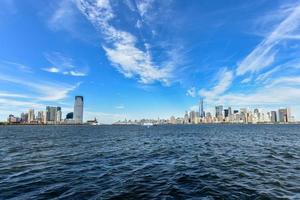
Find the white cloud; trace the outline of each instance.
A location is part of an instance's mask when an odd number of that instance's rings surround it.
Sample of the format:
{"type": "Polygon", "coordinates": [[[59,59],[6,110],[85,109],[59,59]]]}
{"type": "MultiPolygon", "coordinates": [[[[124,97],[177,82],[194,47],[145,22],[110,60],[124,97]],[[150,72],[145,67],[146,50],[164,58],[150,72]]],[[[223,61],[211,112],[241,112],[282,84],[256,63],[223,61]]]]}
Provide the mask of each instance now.
{"type": "Polygon", "coordinates": [[[276,27],[274,31],[269,34],[246,58],[240,63],[236,71],[236,75],[243,75],[249,72],[257,72],[269,66],[274,63],[276,55],[279,50],[277,47],[283,40],[292,38],[297,40],[297,37],[292,37],[296,34],[294,32],[299,28],[300,22],[300,7],[298,4],[293,10],[288,17],[284,20],[276,27]]]}
{"type": "Polygon", "coordinates": [[[11,70],[17,70],[27,73],[31,73],[33,72],[32,68],[26,65],[18,63],[5,60],[0,60],[0,67],[9,68],[11,68],[11,70]]]}
{"type": "Polygon", "coordinates": [[[49,72],[54,73],[58,73],[61,71],[57,68],[55,67],[51,67],[49,68],[43,68],[43,70],[49,72]]]}
{"type": "Polygon", "coordinates": [[[17,78],[6,75],[0,75],[0,80],[3,81],[11,83],[25,87],[32,92],[36,93],[37,96],[32,96],[32,98],[37,100],[52,101],[62,100],[62,99],[66,98],[69,93],[77,88],[80,84],[81,83],[78,83],[72,86],[72,85],[62,83],[58,82],[52,82],[38,81],[34,81],[22,78],[17,78]]]}
{"type": "Polygon", "coordinates": [[[186,93],[187,96],[196,97],[196,89],[197,88],[193,87],[189,89],[188,89],[186,93]]]}
{"type": "MultiPolygon", "coordinates": [[[[116,68],[128,78],[138,77],[140,83],[147,84],[159,81],[165,84],[169,84],[169,82],[172,77],[172,71],[175,66],[170,63],[166,63],[161,66],[159,66],[154,63],[149,50],[144,50],[137,47],[137,38],[129,32],[123,31],[116,28],[110,23],[115,15],[109,1],[105,0],[95,2],[91,2],[83,0],[78,0],[77,5],[80,11],[89,19],[96,29],[101,31],[107,44],[103,46],[108,58],[116,68]]],[[[146,9],[144,4],[140,9],[146,9]]]]}
{"type": "Polygon", "coordinates": [[[5,91],[0,91],[0,97],[4,97],[15,98],[29,98],[29,96],[21,94],[7,92],[5,91]]]}
{"type": "Polygon", "coordinates": [[[210,90],[201,89],[199,92],[199,95],[207,99],[214,99],[225,92],[230,87],[233,80],[233,72],[225,68],[226,69],[221,70],[218,75],[217,78],[217,84],[210,90]]]}
{"type": "Polygon", "coordinates": [[[72,63],[74,63],[73,59],[65,56],[58,52],[54,52],[50,53],[45,53],[45,56],[48,61],[53,65],[55,66],[47,68],[42,68],[44,71],[52,73],[56,73],[73,76],[86,76],[87,74],[85,69],[80,69],[72,63]]]}
{"type": "Polygon", "coordinates": [[[290,76],[286,77],[280,77],[273,80],[271,81],[273,82],[267,83],[266,82],[267,86],[268,87],[272,87],[278,85],[278,86],[285,85],[299,86],[300,84],[300,76],[290,76]]]}
{"type": "Polygon", "coordinates": [[[114,108],[119,109],[124,109],[126,107],[123,105],[118,105],[114,108]]]}
{"type": "Polygon", "coordinates": [[[135,3],[137,3],[137,7],[141,16],[143,17],[148,11],[152,6],[153,0],[140,0],[135,3]]]}

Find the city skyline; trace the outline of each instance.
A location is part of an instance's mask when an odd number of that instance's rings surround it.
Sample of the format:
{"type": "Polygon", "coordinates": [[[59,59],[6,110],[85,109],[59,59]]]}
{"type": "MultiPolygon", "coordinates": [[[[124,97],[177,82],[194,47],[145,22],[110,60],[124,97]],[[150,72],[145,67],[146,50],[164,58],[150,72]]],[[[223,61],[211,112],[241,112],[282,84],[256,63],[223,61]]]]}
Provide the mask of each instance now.
{"type": "Polygon", "coordinates": [[[61,107],[63,117],[74,110],[74,96],[80,95],[84,96],[84,121],[95,118],[104,123],[112,123],[122,119],[162,118],[167,119],[171,116],[183,116],[186,109],[201,112],[199,99],[205,99],[204,110],[211,113],[215,111],[215,106],[222,105],[224,109],[229,107],[253,109],[257,108],[275,112],[280,108],[291,108],[296,120],[300,120],[300,61],[298,57],[300,49],[299,37],[300,33],[300,3],[293,1],[254,1],[248,2],[190,1],[128,0],[124,1],[104,0],[93,1],[85,0],[40,1],[28,0],[21,1],[6,0],[0,2],[0,29],[0,71],[0,121],[6,121],[9,114],[18,115],[23,112],[33,113],[28,109],[43,110],[48,106],[61,107]]]}
{"type": "MultiPolygon", "coordinates": [[[[198,109],[194,110],[185,111],[185,114],[180,117],[172,115],[166,119],[158,117],[157,119],[150,118],[134,119],[129,119],[119,120],[109,124],[118,124],[129,125],[133,124],[137,125],[170,124],[202,124],[223,123],[256,124],[299,123],[292,114],[292,111],[290,107],[284,108],[279,108],[276,110],[267,111],[260,108],[256,108],[252,110],[247,107],[237,109],[233,107],[225,107],[222,105],[216,105],[214,108],[214,112],[209,112],[207,108],[204,105],[204,100],[202,97],[199,102],[198,109]]],[[[96,117],[87,121],[83,121],[84,115],[84,96],[75,96],[73,112],[67,113],[63,119],[62,107],[47,106],[45,111],[41,110],[36,113],[34,109],[30,108],[28,112],[22,112],[19,116],[10,114],[7,119],[7,124],[43,124],[48,125],[85,124],[96,125],[108,123],[99,122],[96,117]]]]}

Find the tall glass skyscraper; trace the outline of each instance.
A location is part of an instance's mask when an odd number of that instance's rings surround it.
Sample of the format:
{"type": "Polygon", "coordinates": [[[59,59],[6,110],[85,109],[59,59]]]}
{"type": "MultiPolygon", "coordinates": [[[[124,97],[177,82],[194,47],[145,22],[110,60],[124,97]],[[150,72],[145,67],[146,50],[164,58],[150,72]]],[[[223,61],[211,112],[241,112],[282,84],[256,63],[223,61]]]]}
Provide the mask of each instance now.
{"type": "Polygon", "coordinates": [[[205,113],[203,103],[203,99],[201,99],[199,105],[199,113],[201,118],[204,118],[205,117],[205,113]]]}
{"type": "Polygon", "coordinates": [[[75,123],[78,124],[82,124],[83,122],[83,107],[84,103],[83,96],[75,96],[74,110],[74,114],[73,118],[75,123]]]}

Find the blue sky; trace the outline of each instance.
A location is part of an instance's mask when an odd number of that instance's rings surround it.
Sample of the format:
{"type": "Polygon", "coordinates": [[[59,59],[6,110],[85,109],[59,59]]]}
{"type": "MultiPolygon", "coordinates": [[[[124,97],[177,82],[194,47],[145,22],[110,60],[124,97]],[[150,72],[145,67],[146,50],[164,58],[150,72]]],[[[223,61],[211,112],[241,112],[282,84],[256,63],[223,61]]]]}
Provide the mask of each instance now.
{"type": "Polygon", "coordinates": [[[205,106],[209,112],[214,105],[221,104],[239,109],[240,107],[259,108],[269,110],[290,106],[294,115],[299,119],[300,115],[300,1],[269,1],[265,0],[249,1],[239,1],[193,0],[189,1],[171,0],[100,0],[96,1],[80,0],[46,0],[42,1],[30,0],[1,0],[0,9],[0,119],[4,120],[11,113],[16,115],[29,109],[44,110],[46,105],[62,106],[64,114],[72,110],[75,95],[83,95],[85,99],[85,119],[96,117],[103,123],[110,123],[120,119],[160,118],[167,118],[172,115],[182,116],[185,110],[194,109],[201,97],[205,98],[205,106]]]}

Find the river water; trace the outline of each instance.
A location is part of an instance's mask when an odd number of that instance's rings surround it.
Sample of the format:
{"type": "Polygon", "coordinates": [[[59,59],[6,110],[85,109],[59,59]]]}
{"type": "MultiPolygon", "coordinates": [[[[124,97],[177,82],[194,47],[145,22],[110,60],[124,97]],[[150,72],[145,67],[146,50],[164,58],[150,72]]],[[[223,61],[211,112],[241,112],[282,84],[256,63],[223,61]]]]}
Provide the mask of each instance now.
{"type": "Polygon", "coordinates": [[[140,126],[0,126],[0,199],[149,199],[300,199],[300,125],[186,125],[172,126],[154,126],[149,128],[140,126]]]}

